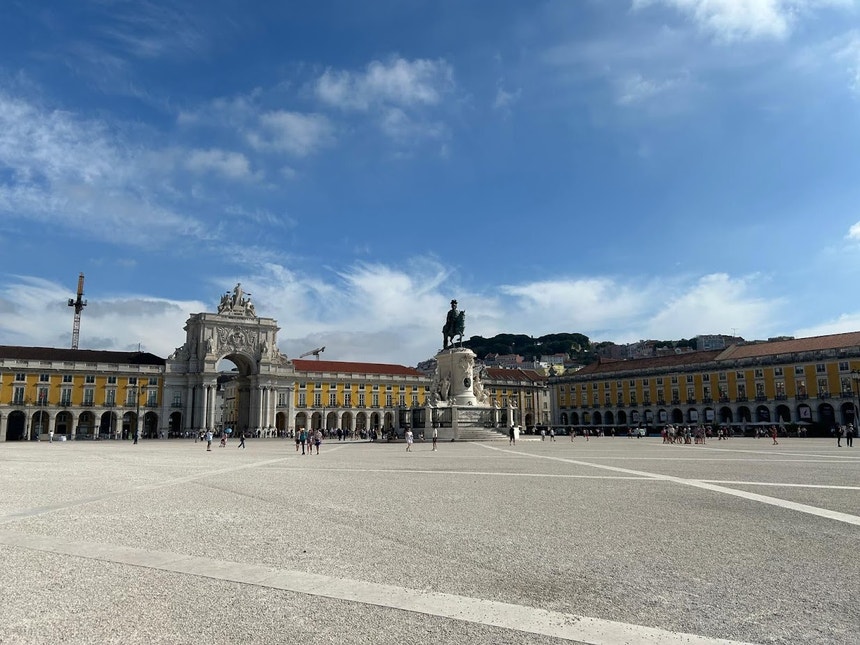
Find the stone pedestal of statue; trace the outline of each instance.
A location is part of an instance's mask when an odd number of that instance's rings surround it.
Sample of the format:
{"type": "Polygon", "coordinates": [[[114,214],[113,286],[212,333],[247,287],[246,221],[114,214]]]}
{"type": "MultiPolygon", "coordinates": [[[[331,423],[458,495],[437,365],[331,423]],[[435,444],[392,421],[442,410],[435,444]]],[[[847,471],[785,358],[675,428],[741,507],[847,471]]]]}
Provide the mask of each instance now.
{"type": "Polygon", "coordinates": [[[483,389],[479,376],[475,374],[475,354],[470,349],[461,347],[452,347],[441,350],[436,356],[437,365],[434,380],[435,392],[430,392],[435,401],[432,418],[437,420],[439,441],[462,440],[478,440],[496,438],[496,409],[490,403],[483,389]]]}

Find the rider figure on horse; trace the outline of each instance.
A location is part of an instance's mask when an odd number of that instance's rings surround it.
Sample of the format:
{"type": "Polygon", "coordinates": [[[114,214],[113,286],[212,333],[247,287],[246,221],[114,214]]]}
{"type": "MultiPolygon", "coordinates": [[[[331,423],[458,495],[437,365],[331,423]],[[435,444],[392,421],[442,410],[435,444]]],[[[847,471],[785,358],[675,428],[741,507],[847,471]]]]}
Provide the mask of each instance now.
{"type": "Polygon", "coordinates": [[[465,324],[465,311],[458,313],[457,306],[457,300],[451,300],[451,308],[447,314],[446,322],[443,328],[443,349],[447,349],[449,346],[453,346],[453,339],[455,335],[459,335],[461,343],[464,332],[465,324]]]}

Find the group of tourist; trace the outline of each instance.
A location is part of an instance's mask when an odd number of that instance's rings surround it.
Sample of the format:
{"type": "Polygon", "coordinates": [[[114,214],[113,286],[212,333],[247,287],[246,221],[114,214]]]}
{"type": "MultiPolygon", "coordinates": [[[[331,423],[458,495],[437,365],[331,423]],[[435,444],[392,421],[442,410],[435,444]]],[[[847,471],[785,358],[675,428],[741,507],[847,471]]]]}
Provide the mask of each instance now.
{"type": "MultiPolygon", "coordinates": [[[[715,434],[711,426],[699,425],[694,427],[689,425],[679,426],[672,424],[668,424],[661,431],[661,435],[663,443],[676,444],[705,444],[707,438],[713,438],[715,434]]],[[[719,427],[716,431],[716,436],[718,440],[727,440],[732,434],[726,427],[719,427]]]]}
{"type": "Polygon", "coordinates": [[[846,425],[835,425],[832,431],[837,440],[837,446],[842,448],[842,439],[844,438],[846,442],[846,447],[853,447],[853,440],[856,435],[856,430],[852,422],[846,425]]]}
{"type": "Polygon", "coordinates": [[[302,455],[312,455],[314,446],[316,450],[315,454],[319,454],[320,447],[323,440],[323,434],[321,429],[314,430],[309,431],[302,427],[298,431],[295,437],[296,451],[301,450],[302,455]]]}

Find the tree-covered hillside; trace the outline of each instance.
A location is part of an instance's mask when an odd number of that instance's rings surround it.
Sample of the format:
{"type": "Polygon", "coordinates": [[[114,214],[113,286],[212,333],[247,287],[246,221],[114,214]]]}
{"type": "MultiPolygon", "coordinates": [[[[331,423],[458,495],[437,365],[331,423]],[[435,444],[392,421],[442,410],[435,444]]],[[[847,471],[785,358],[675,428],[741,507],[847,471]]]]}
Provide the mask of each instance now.
{"type": "Polygon", "coordinates": [[[571,359],[589,362],[590,352],[590,342],[587,336],[577,333],[556,333],[538,337],[534,337],[522,334],[499,334],[491,338],[484,338],[480,336],[473,336],[462,343],[474,352],[481,360],[489,354],[517,354],[526,359],[538,358],[542,355],[567,354],[571,359]]]}

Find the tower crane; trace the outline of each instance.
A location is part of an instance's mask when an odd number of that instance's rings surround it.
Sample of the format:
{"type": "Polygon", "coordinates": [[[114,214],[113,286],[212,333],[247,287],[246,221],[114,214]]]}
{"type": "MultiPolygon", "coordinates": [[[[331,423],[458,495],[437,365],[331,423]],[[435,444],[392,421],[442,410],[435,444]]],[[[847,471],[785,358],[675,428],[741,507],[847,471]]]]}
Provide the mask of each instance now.
{"type": "Polygon", "coordinates": [[[78,349],[79,342],[81,314],[83,309],[87,304],[87,301],[83,299],[84,278],[84,274],[80,272],[78,280],[76,299],[68,299],[68,307],[74,307],[75,312],[74,319],[71,349],[78,349]]]}
{"type": "Polygon", "coordinates": [[[318,348],[308,351],[300,355],[299,358],[303,358],[310,355],[314,355],[318,361],[321,353],[325,351],[325,346],[323,346],[318,348]]]}

